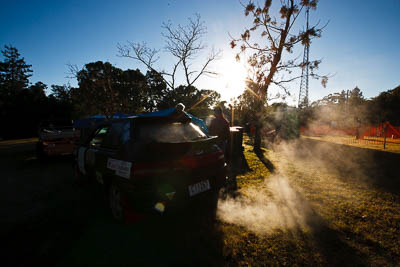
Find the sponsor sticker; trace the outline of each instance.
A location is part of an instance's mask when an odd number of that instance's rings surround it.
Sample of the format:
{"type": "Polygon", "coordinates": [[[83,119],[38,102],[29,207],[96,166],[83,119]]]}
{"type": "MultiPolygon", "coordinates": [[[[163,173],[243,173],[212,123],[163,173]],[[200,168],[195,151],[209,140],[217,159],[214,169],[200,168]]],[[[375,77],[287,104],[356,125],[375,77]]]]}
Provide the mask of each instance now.
{"type": "Polygon", "coordinates": [[[115,174],[122,177],[129,179],[130,177],[130,175],[132,163],[120,160],[113,159],[109,158],[107,164],[107,168],[115,171],[115,174]]]}
{"type": "Polygon", "coordinates": [[[119,164],[120,161],[118,160],[109,158],[107,164],[107,168],[112,170],[116,170],[118,168],[119,164]]]}

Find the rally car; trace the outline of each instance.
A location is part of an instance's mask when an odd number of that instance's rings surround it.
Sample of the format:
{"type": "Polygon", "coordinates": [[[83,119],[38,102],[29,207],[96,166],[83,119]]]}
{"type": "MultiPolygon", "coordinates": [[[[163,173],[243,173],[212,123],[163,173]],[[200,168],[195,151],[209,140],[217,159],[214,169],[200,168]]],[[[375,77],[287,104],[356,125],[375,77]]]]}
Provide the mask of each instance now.
{"type": "Polygon", "coordinates": [[[107,194],[112,214],[116,220],[123,221],[133,211],[138,211],[146,214],[153,212],[161,214],[170,210],[183,207],[199,200],[210,198],[215,198],[219,190],[226,183],[226,166],[223,152],[216,144],[216,138],[208,135],[184,112],[176,110],[163,114],[156,113],[148,116],[134,116],[105,122],[97,126],[88,139],[79,146],[75,152],[75,173],[79,179],[90,179],[102,185],[107,194]]]}

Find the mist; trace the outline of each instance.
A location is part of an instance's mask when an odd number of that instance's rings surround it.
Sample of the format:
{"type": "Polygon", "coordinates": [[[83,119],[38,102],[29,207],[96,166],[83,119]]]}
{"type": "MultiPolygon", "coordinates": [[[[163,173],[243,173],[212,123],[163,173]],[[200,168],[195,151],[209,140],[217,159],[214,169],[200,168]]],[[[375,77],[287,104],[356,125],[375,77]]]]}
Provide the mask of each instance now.
{"type": "Polygon", "coordinates": [[[246,189],[241,191],[241,195],[235,198],[229,197],[227,199],[219,201],[217,213],[218,217],[223,221],[244,227],[248,230],[260,234],[267,234],[278,229],[287,230],[297,228],[303,228],[307,227],[306,220],[306,216],[309,212],[309,208],[304,205],[302,200],[289,183],[285,176],[278,174],[271,177],[264,181],[262,186],[255,188],[246,189]]]}
{"type": "Polygon", "coordinates": [[[243,227],[252,232],[263,235],[271,233],[278,230],[289,231],[298,229],[315,230],[316,220],[319,215],[329,217],[335,213],[329,205],[334,206],[342,201],[361,202],[370,201],[360,196],[360,192],[367,195],[374,194],[379,190],[394,191],[399,188],[395,165],[399,158],[381,151],[369,150],[306,139],[288,141],[282,141],[278,145],[272,146],[273,152],[268,154],[268,158],[272,161],[276,169],[275,173],[263,178],[265,180],[258,186],[252,186],[240,188],[238,196],[219,200],[217,214],[220,220],[243,227]],[[318,211],[320,215],[315,214],[315,207],[318,211]],[[312,194],[312,202],[308,199],[312,194]]]}

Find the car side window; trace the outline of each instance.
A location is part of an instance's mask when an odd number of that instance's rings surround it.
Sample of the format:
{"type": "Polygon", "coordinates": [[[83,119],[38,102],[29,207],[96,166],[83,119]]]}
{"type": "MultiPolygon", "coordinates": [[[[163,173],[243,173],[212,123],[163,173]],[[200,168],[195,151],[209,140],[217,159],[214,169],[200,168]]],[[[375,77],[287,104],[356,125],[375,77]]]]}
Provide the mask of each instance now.
{"type": "Polygon", "coordinates": [[[119,145],[126,143],[130,138],[130,122],[128,121],[120,121],[118,122],[114,122],[112,125],[103,142],[102,147],[109,148],[115,148],[119,147],[119,145]]]}
{"type": "Polygon", "coordinates": [[[90,146],[99,147],[102,143],[104,139],[107,134],[109,127],[107,126],[105,127],[100,128],[90,142],[90,146]]]}

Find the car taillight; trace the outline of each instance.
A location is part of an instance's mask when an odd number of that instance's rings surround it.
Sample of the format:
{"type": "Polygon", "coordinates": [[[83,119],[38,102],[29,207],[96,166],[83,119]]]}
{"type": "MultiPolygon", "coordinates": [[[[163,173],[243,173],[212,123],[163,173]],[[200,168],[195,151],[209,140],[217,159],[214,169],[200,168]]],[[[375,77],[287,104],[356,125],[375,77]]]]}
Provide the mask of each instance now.
{"type": "Polygon", "coordinates": [[[147,163],[139,164],[141,163],[132,164],[131,171],[131,177],[137,177],[135,178],[153,176],[157,175],[164,174],[170,171],[173,166],[173,162],[164,162],[166,163],[161,163],[157,164],[153,163],[147,163]]]}

